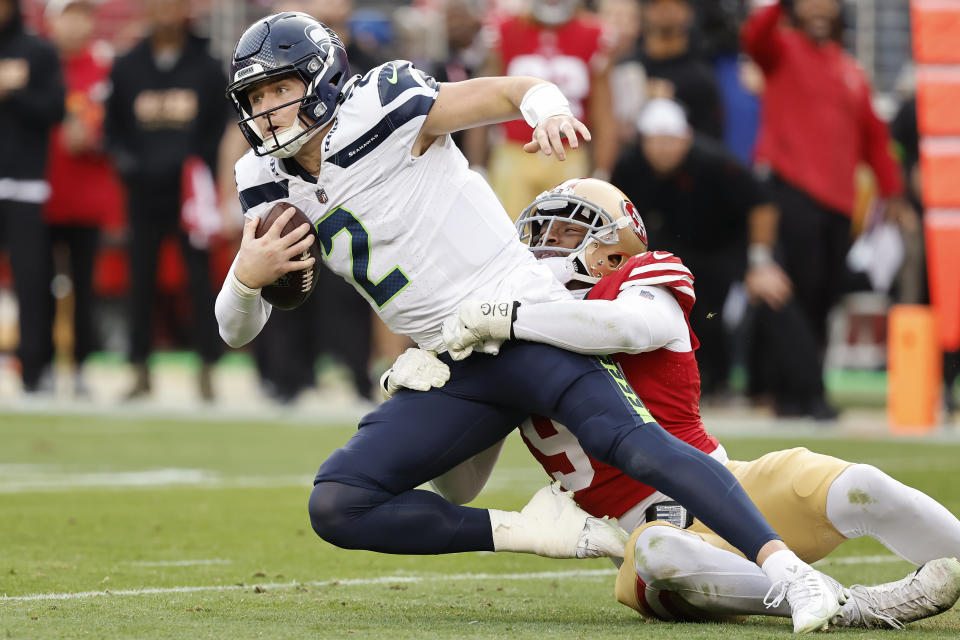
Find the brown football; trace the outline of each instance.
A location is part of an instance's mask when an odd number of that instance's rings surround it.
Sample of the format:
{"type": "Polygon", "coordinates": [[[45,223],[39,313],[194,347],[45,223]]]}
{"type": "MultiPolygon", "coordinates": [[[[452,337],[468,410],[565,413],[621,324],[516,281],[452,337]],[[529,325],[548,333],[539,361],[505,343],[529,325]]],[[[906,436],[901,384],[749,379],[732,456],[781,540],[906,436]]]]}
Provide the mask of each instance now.
{"type": "MultiPolygon", "coordinates": [[[[283,275],[274,282],[263,287],[261,293],[264,299],[278,309],[291,310],[301,305],[311,294],[316,284],[321,263],[321,247],[312,224],[310,232],[314,235],[315,241],[298,259],[305,260],[312,255],[315,259],[312,268],[289,272],[283,275]]],[[[281,202],[273,206],[267,215],[261,218],[255,233],[257,238],[263,236],[271,227],[280,215],[289,208],[293,207],[295,212],[282,231],[283,237],[304,223],[310,223],[306,214],[289,203],[281,202]]]]}

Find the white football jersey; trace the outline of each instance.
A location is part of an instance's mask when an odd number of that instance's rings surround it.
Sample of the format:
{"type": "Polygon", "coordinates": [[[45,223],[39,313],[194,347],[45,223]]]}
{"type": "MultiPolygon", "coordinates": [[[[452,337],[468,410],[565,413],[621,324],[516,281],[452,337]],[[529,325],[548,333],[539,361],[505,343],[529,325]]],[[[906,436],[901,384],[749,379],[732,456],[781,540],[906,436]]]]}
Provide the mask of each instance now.
{"type": "Polygon", "coordinates": [[[237,162],[235,172],[239,197],[246,216],[263,216],[277,202],[289,202],[304,211],[318,231],[326,266],[354,284],[393,332],[409,336],[425,349],[442,350],[441,326],[444,319],[456,312],[461,302],[468,299],[512,299],[538,301],[569,299],[570,295],[518,240],[516,231],[498,199],[482,177],[468,168],[469,163],[447,135],[417,158],[410,152],[438,92],[438,84],[407,61],[396,60],[375,68],[352,86],[323,142],[323,158],[319,177],[314,178],[291,160],[255,156],[251,151],[237,162]]]}

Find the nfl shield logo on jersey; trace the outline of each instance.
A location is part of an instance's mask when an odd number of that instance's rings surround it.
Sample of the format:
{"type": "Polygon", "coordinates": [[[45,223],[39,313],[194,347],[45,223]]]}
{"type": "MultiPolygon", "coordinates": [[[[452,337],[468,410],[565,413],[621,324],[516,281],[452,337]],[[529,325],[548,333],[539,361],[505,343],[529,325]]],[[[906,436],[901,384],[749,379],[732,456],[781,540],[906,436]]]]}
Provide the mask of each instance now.
{"type": "Polygon", "coordinates": [[[321,187],[316,190],[315,194],[318,200],[322,204],[326,204],[328,201],[328,197],[326,193],[324,188],[321,187]]]}

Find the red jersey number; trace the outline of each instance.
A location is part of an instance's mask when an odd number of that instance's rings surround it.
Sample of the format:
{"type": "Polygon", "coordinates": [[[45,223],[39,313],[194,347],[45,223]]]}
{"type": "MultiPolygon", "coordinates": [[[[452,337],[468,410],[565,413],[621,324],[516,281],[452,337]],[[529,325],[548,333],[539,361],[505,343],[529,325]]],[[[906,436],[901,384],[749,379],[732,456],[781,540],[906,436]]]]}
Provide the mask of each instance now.
{"type": "Polygon", "coordinates": [[[565,490],[576,492],[590,487],[594,479],[595,471],[590,459],[579,443],[576,437],[566,428],[540,416],[532,416],[521,424],[521,433],[526,443],[549,475],[559,482],[565,490]]]}

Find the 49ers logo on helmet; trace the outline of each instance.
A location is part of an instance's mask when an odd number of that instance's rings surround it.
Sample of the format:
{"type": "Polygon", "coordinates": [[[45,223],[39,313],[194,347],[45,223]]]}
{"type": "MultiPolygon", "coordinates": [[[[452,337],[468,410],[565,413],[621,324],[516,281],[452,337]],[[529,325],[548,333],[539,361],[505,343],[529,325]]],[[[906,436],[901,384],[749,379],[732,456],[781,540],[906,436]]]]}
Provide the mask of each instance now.
{"type": "Polygon", "coordinates": [[[647,245],[647,234],[643,220],[636,208],[629,200],[621,200],[621,208],[624,214],[632,220],[634,229],[643,243],[647,245]]]}

